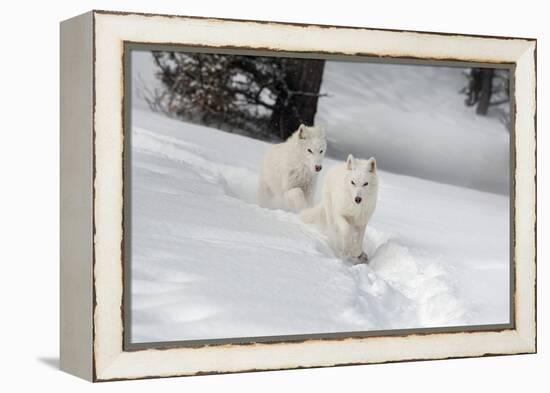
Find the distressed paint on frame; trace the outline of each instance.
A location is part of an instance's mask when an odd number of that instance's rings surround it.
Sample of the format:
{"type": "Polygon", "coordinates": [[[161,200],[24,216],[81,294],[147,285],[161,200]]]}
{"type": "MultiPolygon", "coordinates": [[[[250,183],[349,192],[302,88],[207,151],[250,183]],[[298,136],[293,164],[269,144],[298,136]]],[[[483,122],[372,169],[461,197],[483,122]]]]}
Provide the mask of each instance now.
{"type": "MultiPolygon", "coordinates": [[[[108,304],[115,306],[117,302],[113,296],[113,293],[110,294],[100,293],[105,290],[105,272],[100,269],[97,272],[98,266],[94,266],[94,339],[94,379],[97,380],[118,379],[139,378],[150,376],[164,376],[181,375],[202,374],[209,373],[228,372],[251,371],[256,369],[256,367],[244,369],[245,368],[235,369],[232,367],[225,367],[217,368],[213,370],[193,371],[194,367],[191,366],[189,372],[179,372],[175,370],[167,370],[164,372],[156,373],[152,370],[145,371],[145,374],[140,375],[140,370],[129,370],[130,364],[123,365],[118,363],[129,361],[132,362],[128,353],[106,350],[106,345],[108,341],[102,341],[106,338],[103,334],[110,329],[106,325],[101,326],[99,325],[114,321],[116,326],[120,323],[120,330],[114,325],[115,331],[112,330],[113,326],[111,326],[111,332],[106,335],[113,337],[117,336],[122,337],[122,321],[116,322],[116,319],[122,317],[121,312],[122,303],[119,299],[119,314],[118,318],[112,313],[112,309],[109,310],[106,306],[108,304]],[[102,365],[107,367],[99,370],[101,375],[97,375],[97,364],[96,362],[98,357],[102,357],[101,362],[111,360],[110,365],[104,364],[102,365]],[[101,330],[106,327],[108,328],[105,332],[101,330]],[[104,299],[108,302],[103,303],[104,299]],[[99,291],[99,298],[97,296],[99,291]]],[[[95,117],[99,113],[103,113],[105,115],[98,106],[96,100],[96,93],[94,93],[94,125],[94,185],[94,227],[98,231],[94,230],[94,264],[97,263],[97,259],[107,258],[105,260],[109,259],[114,262],[116,259],[121,260],[115,256],[123,251],[119,249],[117,252],[114,247],[103,249],[100,247],[103,241],[107,241],[110,237],[102,236],[101,229],[101,225],[97,225],[105,215],[99,214],[95,209],[101,210],[106,208],[101,204],[110,205],[111,206],[107,206],[107,211],[121,213],[122,199],[122,193],[119,193],[117,198],[108,198],[105,194],[103,199],[97,196],[105,191],[102,187],[104,183],[100,181],[99,182],[97,177],[103,176],[99,169],[101,165],[96,166],[95,164],[102,159],[105,159],[106,156],[100,156],[102,148],[108,150],[111,146],[107,145],[100,140],[96,140],[96,134],[98,130],[104,131],[108,128],[102,129],[103,123],[95,117]],[[117,207],[111,204],[118,199],[117,207]],[[107,251],[113,252],[115,254],[102,254],[107,251]]],[[[117,17],[119,19],[123,19],[133,17],[138,17],[138,21],[121,21],[121,23],[142,23],[149,18],[174,19],[182,23],[197,18],[173,17],[164,17],[150,16],[131,14],[124,14],[117,17]]],[[[280,364],[279,368],[323,367],[342,364],[344,363],[333,363],[329,362],[325,364],[316,364],[319,362],[304,363],[304,365],[298,365],[294,362],[280,364]]],[[[134,354],[150,355],[149,356],[153,362],[159,353],[171,353],[171,355],[176,355],[177,351],[181,353],[187,349],[184,348],[179,350],[175,349],[159,351],[153,350],[144,350],[136,351],[134,354]]],[[[417,334],[403,338],[395,337],[380,337],[375,341],[388,343],[387,340],[398,341],[402,346],[410,340],[418,339],[417,334]],[[401,340],[405,338],[405,342],[401,340]]],[[[121,135],[118,136],[120,137],[112,136],[106,140],[114,143],[118,139],[120,148],[117,152],[111,152],[108,157],[114,158],[118,154],[121,158],[123,154],[122,146],[123,144],[123,140],[121,135]]],[[[399,359],[393,360],[378,360],[374,358],[369,360],[365,359],[361,360],[358,362],[347,362],[344,364],[357,364],[372,363],[376,362],[413,360],[413,358],[407,358],[404,356],[400,356],[399,359]]],[[[434,358],[462,357],[465,356],[475,356],[477,355],[461,354],[459,353],[454,356],[443,356],[442,354],[432,353],[434,354],[419,357],[416,359],[420,360],[434,358]]],[[[515,63],[509,59],[497,59],[467,58],[466,59],[459,57],[458,58],[450,57],[455,60],[459,59],[467,61],[476,60],[481,60],[492,63],[494,59],[494,62],[515,63]]],[[[515,349],[510,347],[511,353],[532,352],[537,349],[535,347],[531,347],[528,340],[524,349],[519,349],[523,346],[519,345],[515,349]]],[[[341,339],[341,344],[347,344],[350,340],[356,345],[369,341],[373,344],[374,338],[368,339],[341,339]]],[[[529,51],[529,46],[533,43],[529,40],[518,40],[499,38],[496,41],[522,41],[524,46],[527,46],[524,51],[529,51]]],[[[115,16],[116,14],[101,12],[96,12],[94,15],[94,21],[98,18],[101,18],[109,16],[115,16]]],[[[264,349],[267,344],[253,344],[245,347],[252,350],[257,349],[264,349]]],[[[294,350],[298,344],[279,344],[277,345],[270,345],[270,347],[276,346],[279,347],[283,346],[286,348],[294,350]]],[[[94,90],[100,91],[102,85],[105,86],[105,81],[101,82],[95,79],[94,86],[94,90]]],[[[294,25],[280,24],[269,22],[268,25],[276,29],[294,25]]],[[[230,351],[234,352],[234,346],[228,345],[229,346],[216,347],[224,352],[230,351]]],[[[115,229],[115,236],[118,232],[120,236],[117,238],[122,238],[123,231],[122,224],[122,219],[120,219],[119,233],[114,227],[111,229],[115,229]]],[[[106,124],[112,125],[111,132],[115,129],[121,131],[119,126],[117,127],[108,121],[114,119],[104,119],[106,124]]],[[[94,22],[94,47],[96,47],[98,39],[96,35],[97,24],[94,22]]],[[[213,356],[222,355],[213,348],[206,347],[205,350],[211,350],[213,356]]],[[[115,175],[111,174],[111,180],[117,177],[121,180],[122,174],[117,170],[115,175]]],[[[116,288],[114,294],[118,297],[117,293],[121,296],[118,298],[121,299],[122,288],[116,288]]],[[[121,39],[120,43],[126,40],[121,37],[120,32],[111,38],[113,40],[117,37],[121,39]]],[[[95,60],[94,63],[94,80],[98,74],[102,75],[95,67],[95,60]]],[[[327,344],[316,342],[308,341],[303,343],[312,345],[319,344],[327,344]]],[[[339,30],[341,28],[336,28],[328,27],[330,32],[339,30]]],[[[450,336],[447,334],[434,335],[432,334],[427,337],[442,336],[450,336]]],[[[482,356],[498,353],[485,353],[479,354],[476,356],[482,356]]],[[[422,56],[412,56],[411,58],[417,59],[426,58],[422,56]]],[[[465,333],[457,333],[456,337],[464,337],[465,333]]],[[[121,81],[118,81],[119,90],[122,92],[121,81]]],[[[262,367],[260,364],[260,369],[273,369],[273,367],[262,367]]],[[[398,35],[402,33],[396,32],[385,32],[391,34],[398,35]]],[[[273,48],[269,46],[258,46],[257,48],[273,48]]],[[[372,31],[372,30],[357,28],[360,31],[372,31]]],[[[118,349],[122,349],[122,340],[118,340],[121,347],[118,349]]],[[[429,57],[432,58],[442,59],[446,57],[436,57],[429,57]]],[[[224,21],[224,23],[236,23],[232,21],[224,21]]],[[[194,353],[200,357],[205,356],[202,354],[194,353]]],[[[498,335],[504,336],[506,332],[502,332],[498,335]]],[[[450,35],[454,38],[465,37],[450,35]]],[[[123,187],[120,180],[119,190],[123,187]]],[[[437,34],[431,33],[426,35],[433,36],[437,34]]],[[[391,57],[397,56],[393,52],[390,56],[391,57]]],[[[212,20],[210,19],[205,19],[206,23],[212,20]]],[[[536,112],[534,106],[532,109],[533,113],[536,112]]],[[[117,50],[121,51],[121,44],[117,50]]],[[[119,119],[120,120],[119,124],[122,124],[123,120],[119,119]]],[[[146,40],[140,42],[152,42],[147,40],[146,40]]],[[[96,52],[95,49],[94,50],[94,61],[96,52]]],[[[294,53],[294,48],[289,50],[294,53]]],[[[314,50],[313,53],[319,53],[318,51],[314,50]]],[[[122,277],[123,272],[121,271],[120,277],[122,277]]],[[[379,55],[379,57],[383,57],[386,55],[379,55]]],[[[259,23],[257,22],[246,22],[249,23],[259,23]]],[[[118,282],[122,284],[122,279],[118,282]]],[[[107,25],[112,22],[106,22],[107,25]]],[[[121,170],[121,164],[118,169],[121,170]]],[[[122,67],[120,63],[118,67],[122,67]]],[[[109,71],[113,74],[113,70],[109,71]]],[[[106,169],[104,165],[102,169],[106,169]]],[[[122,269],[122,265],[118,267],[122,269]]],[[[475,333],[470,333],[468,334],[472,335],[475,333]]],[[[322,28],[327,30],[327,27],[322,28]]],[[[357,53],[364,53],[362,52],[354,52],[357,53]]],[[[102,52],[104,48],[99,51],[102,52]]],[[[117,162],[118,158],[114,161],[117,162]]],[[[372,54],[371,52],[365,52],[372,54]]],[[[112,116],[115,118],[118,116],[112,116]]],[[[198,365],[200,366],[200,360],[198,365]]],[[[469,37],[473,39],[474,37],[469,37]]]]}

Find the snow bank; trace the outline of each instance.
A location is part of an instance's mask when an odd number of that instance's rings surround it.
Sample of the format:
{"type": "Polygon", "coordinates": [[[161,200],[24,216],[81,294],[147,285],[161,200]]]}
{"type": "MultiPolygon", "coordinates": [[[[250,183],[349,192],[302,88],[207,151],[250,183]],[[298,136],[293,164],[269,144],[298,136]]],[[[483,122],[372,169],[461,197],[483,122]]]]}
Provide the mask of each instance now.
{"type": "Polygon", "coordinates": [[[381,168],[389,171],[461,186],[505,194],[509,194],[509,134],[505,126],[498,119],[475,115],[475,108],[464,106],[465,96],[458,93],[466,84],[463,68],[342,62],[328,61],[325,67],[322,86],[322,92],[330,96],[320,98],[316,122],[327,125],[329,144],[328,154],[343,159],[350,153],[360,156],[376,156],[381,168]]]}
{"type": "MultiPolygon", "coordinates": [[[[381,185],[378,208],[365,236],[366,250],[371,257],[370,264],[353,266],[335,257],[323,235],[300,221],[296,215],[285,211],[263,209],[256,204],[257,167],[268,144],[204,127],[169,119],[146,111],[134,110],[132,114],[132,227],[131,310],[133,342],[142,342],[358,331],[508,322],[508,197],[501,196],[380,171],[381,185]]],[[[323,166],[327,169],[337,162],[328,159],[323,166]]]]}
{"type": "MultiPolygon", "coordinates": [[[[380,167],[384,170],[466,187],[504,194],[509,194],[509,133],[497,118],[477,116],[473,108],[464,106],[465,96],[458,93],[466,84],[463,68],[381,64],[350,62],[326,61],[321,90],[330,96],[320,98],[316,122],[327,125],[329,144],[328,155],[344,160],[349,152],[359,156],[376,156],[380,167]]],[[[154,91],[162,86],[155,76],[155,68],[150,51],[132,51],[133,83],[132,102],[133,108],[148,109],[147,105],[142,96],[143,90],[154,91]]]]}

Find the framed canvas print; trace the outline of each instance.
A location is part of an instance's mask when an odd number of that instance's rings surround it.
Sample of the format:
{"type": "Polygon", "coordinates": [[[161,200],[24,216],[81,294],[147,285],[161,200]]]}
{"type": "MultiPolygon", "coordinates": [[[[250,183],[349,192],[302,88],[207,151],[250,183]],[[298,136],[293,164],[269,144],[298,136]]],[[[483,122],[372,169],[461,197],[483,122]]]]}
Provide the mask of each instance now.
{"type": "Polygon", "coordinates": [[[98,381],[514,354],[536,353],[536,39],[497,37],[95,11],[61,22],[61,369],[89,380],[98,381]]]}

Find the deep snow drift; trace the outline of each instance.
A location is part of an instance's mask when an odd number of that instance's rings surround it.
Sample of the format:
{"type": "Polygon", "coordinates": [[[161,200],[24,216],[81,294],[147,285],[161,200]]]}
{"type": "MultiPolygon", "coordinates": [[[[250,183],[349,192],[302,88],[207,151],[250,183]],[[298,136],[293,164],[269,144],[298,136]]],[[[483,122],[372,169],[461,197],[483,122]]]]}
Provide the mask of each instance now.
{"type": "MultiPolygon", "coordinates": [[[[365,248],[371,259],[369,265],[351,266],[333,255],[323,235],[301,222],[295,214],[261,208],[256,203],[257,167],[268,144],[251,139],[171,119],[142,110],[132,112],[132,227],[132,269],[132,342],[144,342],[338,332],[476,324],[507,323],[509,306],[508,197],[380,171],[379,204],[365,236],[365,248]]],[[[322,173],[337,162],[327,159],[322,173]]],[[[385,158],[377,157],[380,167],[384,168],[385,158]]]]}

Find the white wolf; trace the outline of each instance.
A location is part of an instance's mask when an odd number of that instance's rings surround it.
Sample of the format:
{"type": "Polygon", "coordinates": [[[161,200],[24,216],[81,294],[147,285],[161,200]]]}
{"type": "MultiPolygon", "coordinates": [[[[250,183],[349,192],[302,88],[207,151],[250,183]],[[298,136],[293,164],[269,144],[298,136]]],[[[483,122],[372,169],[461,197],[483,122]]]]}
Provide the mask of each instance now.
{"type": "Polygon", "coordinates": [[[358,262],[365,262],[369,259],[363,248],[363,241],[366,227],[376,208],[378,189],[378,179],[375,159],[371,158],[367,160],[356,159],[350,154],[345,162],[330,169],[323,182],[322,199],[321,203],[314,207],[303,211],[300,216],[304,222],[317,225],[326,232],[335,250],[345,257],[356,258],[358,262]]]}
{"type": "Polygon", "coordinates": [[[317,127],[308,127],[302,124],[285,142],[271,146],[265,155],[261,164],[258,193],[258,199],[261,206],[268,207],[281,207],[288,210],[299,211],[312,205],[315,190],[317,174],[322,168],[322,163],[327,147],[324,129],[317,127]]]}

